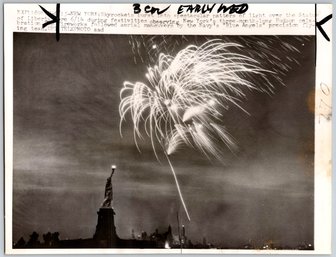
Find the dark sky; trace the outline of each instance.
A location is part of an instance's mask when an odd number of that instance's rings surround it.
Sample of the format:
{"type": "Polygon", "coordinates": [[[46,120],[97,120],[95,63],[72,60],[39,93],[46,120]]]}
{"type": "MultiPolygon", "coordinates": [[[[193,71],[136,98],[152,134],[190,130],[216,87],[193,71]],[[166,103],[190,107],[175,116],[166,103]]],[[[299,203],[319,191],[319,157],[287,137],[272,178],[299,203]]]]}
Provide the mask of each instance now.
{"type": "MultiPolygon", "coordinates": [[[[21,33],[14,36],[14,172],[13,240],[28,236],[34,230],[40,233],[59,231],[61,238],[85,238],[93,236],[97,220],[96,212],[102,203],[105,183],[112,163],[119,166],[113,178],[115,218],[118,235],[123,238],[130,238],[132,228],[137,234],[144,230],[151,234],[157,227],[162,232],[171,224],[176,235],[176,214],[177,210],[191,240],[201,242],[204,237],[217,244],[232,247],[250,242],[259,244],[270,240],[277,244],[295,246],[302,242],[313,243],[314,195],[313,159],[314,139],[314,115],[312,111],[314,95],[314,37],[297,38],[287,36],[275,38],[263,37],[222,37],[229,42],[237,42],[245,46],[246,54],[255,57],[257,52],[263,52],[254,41],[269,42],[269,54],[273,53],[280,58],[277,65],[288,62],[288,56],[296,58],[300,64],[290,63],[292,69],[282,76],[285,85],[276,85],[274,95],[250,91],[243,106],[251,116],[233,108],[224,117],[229,131],[238,143],[239,151],[234,155],[227,151],[224,155],[225,164],[209,160],[197,152],[186,147],[171,156],[191,218],[188,222],[181,206],[172,174],[165,160],[157,161],[147,140],[140,144],[142,153],[138,152],[134,144],[130,122],[124,128],[124,138],[119,136],[119,93],[124,81],[145,81],[146,65],[133,62],[140,57],[134,55],[127,36],[109,35],[61,35],[60,41],[56,42],[54,35],[21,33]],[[285,43],[296,44],[300,52],[289,55],[280,47],[285,43]]],[[[267,54],[258,60],[272,70],[267,54]]],[[[167,44],[178,41],[181,37],[169,37],[167,44]]],[[[188,42],[198,43],[193,35],[188,42]]],[[[146,62],[146,52],[140,49],[146,62]]],[[[177,50],[184,44],[176,45],[177,50]]]]}

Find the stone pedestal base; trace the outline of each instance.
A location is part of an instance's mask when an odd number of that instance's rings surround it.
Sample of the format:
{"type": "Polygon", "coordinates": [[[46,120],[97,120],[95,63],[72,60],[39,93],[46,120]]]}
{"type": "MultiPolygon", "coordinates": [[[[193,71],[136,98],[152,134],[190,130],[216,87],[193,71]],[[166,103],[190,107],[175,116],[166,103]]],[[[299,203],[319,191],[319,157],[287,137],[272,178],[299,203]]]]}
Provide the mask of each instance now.
{"type": "Polygon", "coordinates": [[[118,237],[116,233],[116,228],[114,222],[114,217],[115,213],[113,209],[111,208],[100,208],[98,212],[97,211],[98,217],[98,222],[97,220],[96,230],[94,235],[93,238],[97,243],[100,247],[116,247],[118,237]]]}

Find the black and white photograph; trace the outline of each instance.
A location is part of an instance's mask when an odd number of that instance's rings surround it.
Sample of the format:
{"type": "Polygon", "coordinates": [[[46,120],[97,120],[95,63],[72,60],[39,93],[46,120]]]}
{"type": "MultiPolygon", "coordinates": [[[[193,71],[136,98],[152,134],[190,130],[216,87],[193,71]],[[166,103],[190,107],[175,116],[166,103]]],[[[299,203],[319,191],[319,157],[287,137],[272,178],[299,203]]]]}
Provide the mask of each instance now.
{"type": "Polygon", "coordinates": [[[316,142],[316,35],[245,35],[101,34],[67,33],[56,40],[54,33],[13,32],[13,109],[11,241],[13,250],[48,249],[163,249],[181,252],[188,250],[289,250],[315,252],[315,242],[316,142]]]}

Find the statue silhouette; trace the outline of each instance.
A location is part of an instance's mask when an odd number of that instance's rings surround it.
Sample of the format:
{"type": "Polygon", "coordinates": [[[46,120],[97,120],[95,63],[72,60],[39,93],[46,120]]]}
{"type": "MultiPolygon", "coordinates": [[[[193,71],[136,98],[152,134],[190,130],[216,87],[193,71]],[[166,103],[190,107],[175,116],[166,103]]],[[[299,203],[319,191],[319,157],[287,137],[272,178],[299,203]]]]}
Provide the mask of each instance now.
{"type": "Polygon", "coordinates": [[[112,171],[110,177],[107,178],[107,180],[105,188],[104,200],[101,207],[103,207],[108,208],[112,206],[113,196],[112,179],[113,174],[114,174],[115,169],[116,168],[112,167],[112,171]]]}

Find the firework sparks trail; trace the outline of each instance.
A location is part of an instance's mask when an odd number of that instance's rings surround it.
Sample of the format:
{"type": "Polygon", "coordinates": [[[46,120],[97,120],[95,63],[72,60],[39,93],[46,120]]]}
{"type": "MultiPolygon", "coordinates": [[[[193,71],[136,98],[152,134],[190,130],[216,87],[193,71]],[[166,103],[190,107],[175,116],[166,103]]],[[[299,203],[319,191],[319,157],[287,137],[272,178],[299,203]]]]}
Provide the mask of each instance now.
{"type": "Polygon", "coordinates": [[[133,124],[133,131],[135,144],[140,151],[137,140],[143,136],[143,131],[150,138],[153,151],[158,160],[157,143],[161,146],[171,169],[183,207],[189,220],[190,219],[173,166],[168,156],[177,151],[180,146],[184,144],[202,152],[206,157],[220,159],[222,152],[217,142],[222,141],[233,153],[236,149],[237,145],[224,126],[218,124],[229,105],[235,106],[246,112],[241,106],[246,90],[271,91],[273,86],[266,77],[271,71],[261,68],[258,61],[237,52],[241,45],[234,43],[227,43],[220,40],[211,40],[198,47],[192,44],[178,52],[175,57],[161,53],[159,56],[157,65],[149,67],[146,76],[149,83],[137,82],[133,83],[126,81],[120,92],[121,102],[119,106],[120,120],[120,132],[127,113],[130,113],[133,124]],[[258,80],[258,84],[251,82],[258,80]]]}
{"type": "Polygon", "coordinates": [[[171,162],[169,157],[166,152],[164,152],[170,167],[176,184],[180,199],[181,199],[182,204],[187,216],[187,217],[190,222],[190,216],[182,195],[179,184],[176,174],[174,170],[174,168],[171,162]]]}
{"type": "MultiPolygon", "coordinates": [[[[244,54],[254,59],[262,60],[263,66],[264,67],[268,66],[273,71],[277,72],[277,77],[275,83],[279,83],[279,76],[285,76],[287,72],[297,65],[300,65],[297,59],[300,48],[304,47],[305,43],[309,41],[309,37],[298,37],[292,36],[284,40],[282,36],[268,36],[264,37],[256,36],[236,36],[232,37],[224,37],[223,40],[230,42],[235,42],[244,45],[244,54]]],[[[146,36],[140,35],[130,35],[129,42],[133,53],[134,63],[136,64],[140,62],[151,64],[156,63],[158,57],[161,52],[175,54],[181,49],[193,42],[198,45],[215,38],[212,36],[199,35],[189,36],[157,35],[146,36]]]]}

